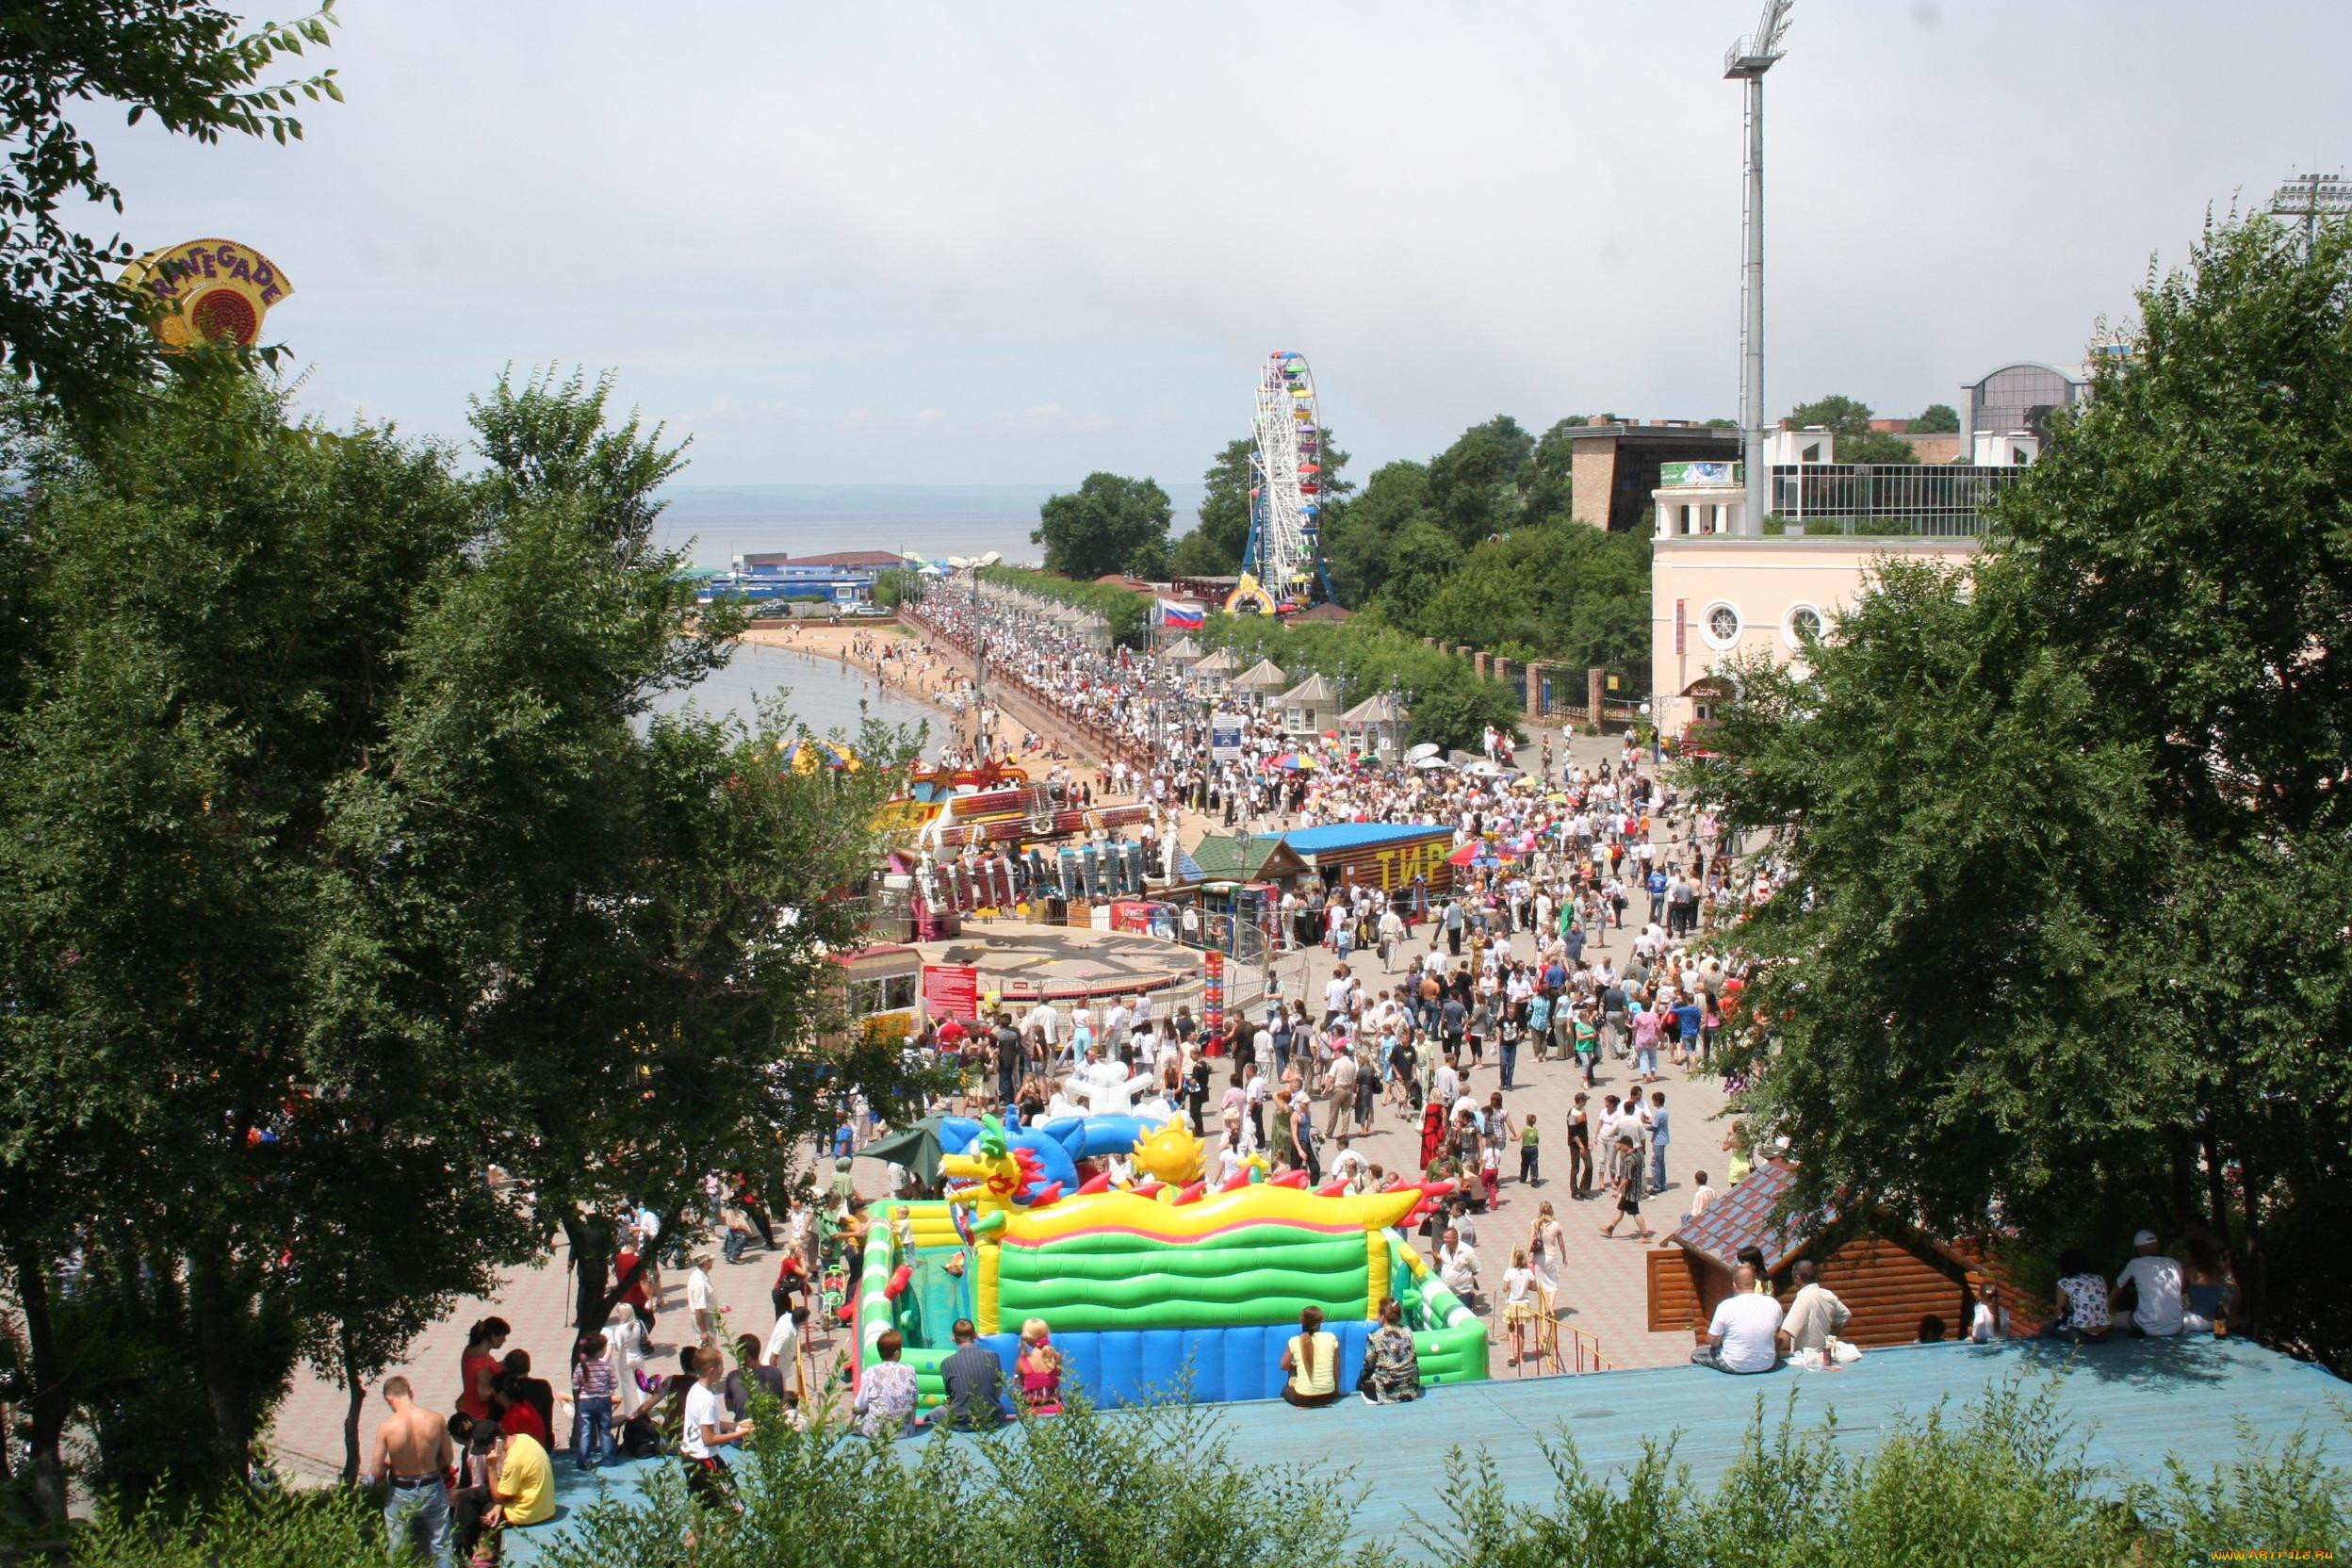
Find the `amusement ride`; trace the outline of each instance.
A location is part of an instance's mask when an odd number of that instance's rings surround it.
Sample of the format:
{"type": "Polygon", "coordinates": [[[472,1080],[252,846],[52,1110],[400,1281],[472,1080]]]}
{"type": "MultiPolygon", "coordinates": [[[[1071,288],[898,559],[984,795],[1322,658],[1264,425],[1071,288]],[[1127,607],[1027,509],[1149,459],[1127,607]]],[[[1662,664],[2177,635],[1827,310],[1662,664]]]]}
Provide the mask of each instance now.
{"type": "Polygon", "coordinates": [[[1250,498],[1251,523],[1240,580],[1223,604],[1227,612],[1291,613],[1333,597],[1320,551],[1319,524],[1323,501],[1325,444],[1312,372],[1304,356],[1294,351],[1275,351],[1262,368],[1256,392],[1250,498]]]}

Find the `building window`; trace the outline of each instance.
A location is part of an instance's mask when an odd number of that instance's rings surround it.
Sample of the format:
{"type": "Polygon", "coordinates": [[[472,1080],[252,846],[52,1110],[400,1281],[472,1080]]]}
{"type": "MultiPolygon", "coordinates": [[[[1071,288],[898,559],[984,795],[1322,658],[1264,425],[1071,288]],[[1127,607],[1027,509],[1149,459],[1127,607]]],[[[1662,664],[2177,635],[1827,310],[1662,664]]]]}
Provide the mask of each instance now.
{"type": "Polygon", "coordinates": [[[1710,645],[1719,649],[1728,649],[1739,642],[1743,629],[1742,620],[1736,607],[1725,601],[1715,601],[1702,612],[1701,627],[1703,633],[1710,645]]]}
{"type": "Polygon", "coordinates": [[[1822,612],[1813,604],[1801,602],[1790,606],[1785,617],[1782,628],[1783,640],[1791,651],[1802,651],[1806,639],[1819,640],[1825,632],[1826,625],[1822,612]]]}

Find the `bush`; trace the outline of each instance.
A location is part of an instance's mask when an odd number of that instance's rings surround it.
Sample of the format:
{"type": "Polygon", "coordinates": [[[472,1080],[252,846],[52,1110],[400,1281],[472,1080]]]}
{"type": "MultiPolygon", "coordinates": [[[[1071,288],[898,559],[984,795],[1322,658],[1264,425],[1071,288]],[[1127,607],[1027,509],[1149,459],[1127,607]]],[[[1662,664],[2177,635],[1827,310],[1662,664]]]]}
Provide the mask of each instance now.
{"type": "MultiPolygon", "coordinates": [[[[1697,1486],[1668,1438],[1652,1442],[1626,1474],[1592,1472],[1565,1433],[1543,1446],[1554,1479],[1550,1495],[1512,1494],[1485,1449],[1450,1450],[1443,1513],[1411,1520],[1407,1541],[1343,1549],[1364,1490],[1349,1477],[1298,1467],[1249,1470],[1232,1462],[1229,1413],[1175,1404],[1109,1415],[1084,1409],[981,1439],[881,1445],[826,1422],[803,1434],[771,1418],[734,1462],[741,1515],[706,1514],[686,1494],[676,1468],[658,1470],[642,1498],[595,1503],[536,1544],[547,1568],[789,1568],[838,1564],[872,1568],[1220,1568],[1226,1565],[1388,1564],[1406,1555],[1463,1568],[1639,1568],[1669,1562],[1692,1568],[1954,1568],[2017,1563],[2114,1568],[2197,1560],[2214,1546],[2280,1551],[2331,1547],[2352,1537],[2352,1488],[2306,1438],[2248,1446],[2228,1464],[2201,1473],[2176,1462],[2161,1477],[2132,1478],[2092,1465],[2055,1411],[2056,1378],[2033,1385],[2017,1379],[1968,1403],[1897,1422],[1864,1449],[1829,1420],[1800,1429],[1789,1413],[1770,1424],[1759,1396],[1738,1461],[1713,1487],[1697,1486]]],[[[237,1497],[185,1515],[104,1504],[71,1555],[75,1568],[375,1568],[385,1556],[368,1494],[343,1491],[237,1497]]]]}

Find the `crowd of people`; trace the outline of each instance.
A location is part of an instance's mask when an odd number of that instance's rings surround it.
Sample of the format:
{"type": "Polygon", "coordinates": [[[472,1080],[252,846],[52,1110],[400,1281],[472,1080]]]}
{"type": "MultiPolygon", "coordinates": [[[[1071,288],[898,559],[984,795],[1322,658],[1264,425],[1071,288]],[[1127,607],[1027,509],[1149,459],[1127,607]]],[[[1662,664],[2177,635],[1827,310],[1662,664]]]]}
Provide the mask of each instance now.
{"type": "MultiPolygon", "coordinates": [[[[1598,762],[1555,756],[1547,740],[1523,772],[1499,735],[1468,763],[1382,764],[1251,710],[1235,756],[1212,758],[1200,694],[1182,671],[1155,658],[1111,658],[1016,596],[932,595],[921,624],[1070,727],[1068,735],[1026,734],[1023,748],[1054,751],[1055,783],[1084,789],[1063,754],[1099,760],[1093,784],[1106,799],[1137,796],[1250,831],[1351,822],[1449,827],[1457,853],[1396,885],[1300,877],[1263,915],[1267,953],[1322,952],[1311,994],[1288,994],[1270,967],[1260,1004],[1211,1017],[1139,995],[1072,1006],[1048,1001],[974,1020],[921,1018],[908,1045],[956,1085],[931,1110],[1044,1117],[1063,1076],[1090,1067],[1146,1076],[1206,1145],[1212,1183],[1255,1168],[1360,1193],[1413,1184],[1448,1184],[1423,1233],[1438,1280],[1492,1324],[1509,1367],[1543,1366],[1568,1297],[1566,1212],[1590,1201],[1597,1236],[1645,1239],[1705,1214],[1719,1199],[1705,1168],[1676,1182],[1673,1073],[1704,1073],[1742,1017],[1743,968],[1723,928],[1777,890],[1769,869],[1735,868],[1713,812],[1677,796],[1631,743],[1598,762]],[[1576,1085],[1547,1185],[1543,1149],[1555,1132],[1507,1097],[1547,1064],[1576,1085]],[[1360,1145],[1378,1132],[1401,1133],[1403,1153],[1378,1160],[1360,1145]],[[1499,1219],[1511,1185],[1527,1188],[1525,1232],[1499,1219]]],[[[854,1158],[882,1125],[853,1089],[844,1094],[826,1187],[773,1217],[739,1174],[711,1177],[705,1196],[726,1263],[774,1254],[773,1330],[728,1339],[706,1254],[671,1239],[649,1210],[620,1216],[620,1305],[573,1345],[567,1418],[497,1317],[479,1323],[464,1353],[456,1413],[431,1417],[396,1379],[375,1461],[402,1527],[420,1526],[442,1562],[499,1527],[546,1517],[561,1427],[583,1470],[640,1452],[678,1455],[696,1496],[724,1498],[727,1449],[748,1436],[755,1391],[774,1396],[790,1421],[833,1394],[812,1346],[830,1312],[816,1286],[828,1252],[857,1280],[875,1200],[932,1195],[910,1168],[888,1166],[879,1193],[859,1192],[854,1158]],[[670,1370],[652,1340],[665,1262],[682,1268],[693,1333],[670,1370]]],[[[2226,1261],[2192,1247],[2184,1266],[2143,1234],[2140,1253],[2112,1284],[2069,1254],[2048,1331],[2096,1342],[2128,1302],[2132,1333],[2221,1330],[2230,1291],[2226,1261]]],[[[1730,1374],[1841,1360],[1849,1310],[1801,1258],[1784,1311],[1758,1254],[1744,1259],[1692,1359],[1730,1374]]],[[[1413,1336],[1393,1298],[1380,1304],[1357,1366],[1341,1367],[1338,1339],[1311,1308],[1280,1357],[1283,1397],[1298,1405],[1413,1400],[1422,1389],[1413,1336]]],[[[1048,1323],[1028,1321],[1010,1373],[966,1320],[955,1324],[940,1422],[968,1427],[1060,1409],[1062,1363],[1048,1323]]],[[[893,1331],[859,1373],[848,1414],[868,1434],[894,1437],[919,1424],[916,1377],[893,1331]]],[[[854,650],[915,688],[972,697],[939,647],[873,636],[854,650]]],[[[1734,1119],[1719,1139],[1729,1191],[1763,1154],[1734,1119]]],[[[2009,1312],[1988,1281],[1963,1332],[1981,1341],[2010,1332],[2009,1312]]],[[[1116,1184],[1135,1182],[1133,1163],[1114,1155],[1102,1169],[1116,1184]]]]}

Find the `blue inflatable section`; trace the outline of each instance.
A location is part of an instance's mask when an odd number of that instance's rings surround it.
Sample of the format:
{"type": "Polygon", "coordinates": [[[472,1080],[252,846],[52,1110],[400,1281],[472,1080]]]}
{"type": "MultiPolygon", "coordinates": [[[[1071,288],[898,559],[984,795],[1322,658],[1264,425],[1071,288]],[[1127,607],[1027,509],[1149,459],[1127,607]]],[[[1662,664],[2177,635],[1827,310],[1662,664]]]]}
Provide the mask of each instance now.
{"type": "MultiPolygon", "coordinates": [[[[1007,1117],[1005,1127],[1009,1146],[1027,1149],[1037,1156],[1044,1183],[1061,1182],[1068,1192],[1079,1184],[1075,1161],[1117,1153],[1131,1153],[1144,1137],[1163,1124],[1159,1119],[1123,1115],[1055,1119],[1029,1126],[1021,1125],[1016,1115],[1007,1117]]],[[[977,1143],[982,1132],[982,1122],[972,1118],[950,1117],[941,1119],[938,1134],[943,1153],[965,1154],[977,1143]]]]}
{"type": "MultiPolygon", "coordinates": [[[[1079,1388],[1099,1407],[1135,1403],[1156,1396],[1172,1396],[1186,1386],[1193,1400],[1207,1402],[1279,1398],[1287,1377],[1280,1368],[1282,1354],[1298,1331],[1295,1324],[1213,1329],[1083,1331],[1053,1334],[1052,1343],[1064,1356],[1064,1389],[1079,1388]]],[[[1353,1390],[1373,1322],[1343,1321],[1324,1325],[1339,1344],[1338,1386],[1343,1393],[1353,1390]]],[[[981,1340],[1000,1355],[1005,1369],[1008,1399],[1016,1385],[1015,1364],[1021,1348],[1018,1333],[999,1333],[981,1340]]]]}

